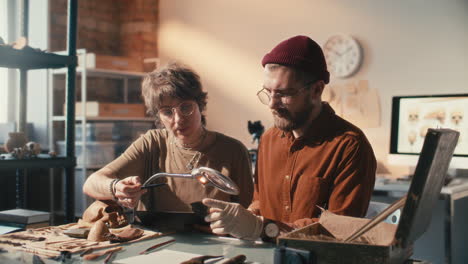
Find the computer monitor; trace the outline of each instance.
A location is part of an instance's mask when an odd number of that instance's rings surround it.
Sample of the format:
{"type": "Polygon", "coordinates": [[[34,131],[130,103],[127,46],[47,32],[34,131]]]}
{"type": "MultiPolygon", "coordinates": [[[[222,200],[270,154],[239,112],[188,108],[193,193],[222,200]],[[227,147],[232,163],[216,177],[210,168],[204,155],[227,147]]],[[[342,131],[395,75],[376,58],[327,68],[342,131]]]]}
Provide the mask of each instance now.
{"type": "Polygon", "coordinates": [[[387,161],[391,164],[412,166],[416,166],[420,151],[428,128],[448,128],[456,130],[460,132],[459,140],[450,164],[450,168],[455,169],[468,169],[468,94],[444,94],[441,95],[394,96],[392,100],[391,134],[390,143],[390,154],[387,161]]]}

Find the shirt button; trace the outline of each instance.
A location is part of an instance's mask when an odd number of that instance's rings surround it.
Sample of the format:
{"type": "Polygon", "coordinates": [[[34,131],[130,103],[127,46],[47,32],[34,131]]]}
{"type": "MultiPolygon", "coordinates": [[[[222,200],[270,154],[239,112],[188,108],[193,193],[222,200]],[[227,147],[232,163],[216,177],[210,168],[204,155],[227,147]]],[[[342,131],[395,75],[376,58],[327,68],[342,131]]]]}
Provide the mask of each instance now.
{"type": "Polygon", "coordinates": [[[289,180],[290,176],[288,175],[286,175],[285,178],[287,180],[289,180]]]}
{"type": "Polygon", "coordinates": [[[289,210],[289,206],[285,206],[285,209],[288,211],[289,210]]]}

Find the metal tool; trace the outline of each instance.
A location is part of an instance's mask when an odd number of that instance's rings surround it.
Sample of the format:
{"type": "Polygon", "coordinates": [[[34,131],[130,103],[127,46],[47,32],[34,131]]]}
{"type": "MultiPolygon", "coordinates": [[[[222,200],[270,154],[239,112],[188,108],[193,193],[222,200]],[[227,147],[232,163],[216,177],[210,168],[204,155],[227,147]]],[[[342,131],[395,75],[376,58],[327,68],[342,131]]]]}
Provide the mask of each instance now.
{"type": "Polygon", "coordinates": [[[150,247],[139,253],[140,255],[148,253],[150,251],[163,246],[170,243],[175,242],[175,239],[173,239],[160,243],[156,244],[150,247]]]}

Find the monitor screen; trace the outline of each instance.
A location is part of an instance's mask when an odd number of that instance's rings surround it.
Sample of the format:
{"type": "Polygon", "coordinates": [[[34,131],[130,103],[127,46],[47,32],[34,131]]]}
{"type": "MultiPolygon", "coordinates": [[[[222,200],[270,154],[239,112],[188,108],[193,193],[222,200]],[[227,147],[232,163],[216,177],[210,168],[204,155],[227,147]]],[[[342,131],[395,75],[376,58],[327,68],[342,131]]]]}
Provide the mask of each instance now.
{"type": "Polygon", "coordinates": [[[407,96],[399,96],[393,97],[392,106],[392,116],[390,148],[390,154],[412,155],[417,157],[422,147],[426,133],[428,128],[448,128],[456,130],[460,132],[459,140],[453,156],[463,158],[463,163],[468,163],[468,94],[452,94],[450,95],[429,95],[407,96]]]}

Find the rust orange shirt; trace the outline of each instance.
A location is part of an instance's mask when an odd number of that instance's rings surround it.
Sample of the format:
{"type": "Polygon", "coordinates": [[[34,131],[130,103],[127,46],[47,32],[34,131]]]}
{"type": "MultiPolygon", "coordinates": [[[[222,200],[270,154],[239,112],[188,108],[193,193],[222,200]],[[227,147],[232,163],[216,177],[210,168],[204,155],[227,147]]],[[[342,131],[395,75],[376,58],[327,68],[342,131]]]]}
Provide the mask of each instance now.
{"type": "Polygon", "coordinates": [[[327,103],[323,103],[322,111],[302,137],[296,139],[291,132],[284,132],[276,128],[272,128],[265,132],[260,141],[255,178],[255,189],[253,202],[249,208],[267,218],[286,223],[292,223],[297,227],[303,226],[312,222],[312,218],[318,217],[320,213],[318,206],[337,214],[360,217],[364,216],[367,210],[375,181],[376,161],[372,148],[366,137],[360,129],[336,115],[333,110],[327,103]]]}

